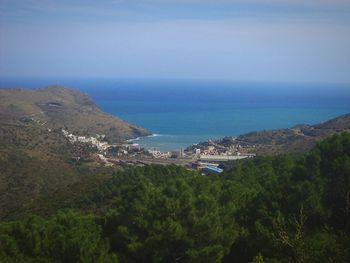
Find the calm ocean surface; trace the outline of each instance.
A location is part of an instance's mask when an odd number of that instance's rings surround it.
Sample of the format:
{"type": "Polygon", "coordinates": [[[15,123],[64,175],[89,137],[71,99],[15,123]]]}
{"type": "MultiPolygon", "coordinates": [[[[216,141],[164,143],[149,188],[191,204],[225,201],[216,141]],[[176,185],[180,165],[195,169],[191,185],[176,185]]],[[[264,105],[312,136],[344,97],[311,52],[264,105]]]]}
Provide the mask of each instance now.
{"type": "Polygon", "coordinates": [[[350,85],[293,84],[277,83],[260,83],[227,81],[171,80],[138,80],[116,79],[0,79],[0,87],[42,87],[53,84],[60,84],[86,92],[94,99],[101,109],[134,124],[147,128],[156,135],[139,139],[138,143],[149,148],[156,148],[162,150],[173,150],[182,148],[194,143],[212,138],[219,138],[225,136],[234,136],[251,131],[278,128],[284,128],[303,123],[314,124],[350,112],[350,85]]]}

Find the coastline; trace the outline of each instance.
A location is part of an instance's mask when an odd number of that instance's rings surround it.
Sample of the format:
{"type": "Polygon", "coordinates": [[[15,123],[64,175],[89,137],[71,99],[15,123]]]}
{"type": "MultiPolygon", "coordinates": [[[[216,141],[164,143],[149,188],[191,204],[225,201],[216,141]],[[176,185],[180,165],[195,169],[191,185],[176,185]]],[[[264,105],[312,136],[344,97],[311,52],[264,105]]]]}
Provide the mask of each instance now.
{"type": "Polygon", "coordinates": [[[149,138],[153,137],[162,136],[159,134],[151,134],[149,135],[143,136],[139,136],[135,138],[126,140],[128,142],[139,141],[140,139],[148,137],[149,138]]]}
{"type": "Polygon", "coordinates": [[[205,135],[187,135],[179,134],[181,135],[171,134],[164,134],[154,133],[154,134],[147,136],[138,137],[127,141],[127,143],[135,143],[148,150],[157,150],[166,152],[171,151],[181,151],[181,149],[185,149],[191,146],[191,145],[198,144],[205,141],[212,140],[217,140],[225,136],[205,135]]]}

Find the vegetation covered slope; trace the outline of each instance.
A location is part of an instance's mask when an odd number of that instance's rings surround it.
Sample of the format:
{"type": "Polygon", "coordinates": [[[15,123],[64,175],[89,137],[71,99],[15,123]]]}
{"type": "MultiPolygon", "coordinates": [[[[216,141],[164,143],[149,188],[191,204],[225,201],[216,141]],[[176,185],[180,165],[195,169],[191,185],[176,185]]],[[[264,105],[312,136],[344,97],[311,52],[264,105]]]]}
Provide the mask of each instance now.
{"type": "Polygon", "coordinates": [[[244,145],[249,148],[250,145],[253,152],[260,154],[296,153],[303,153],[309,150],[316,145],[317,142],[334,134],[350,131],[350,114],[346,114],[317,125],[307,125],[305,124],[297,125],[291,128],[252,132],[238,136],[236,140],[222,140],[221,143],[228,144],[237,144],[244,145]]]}
{"type": "MultiPolygon", "coordinates": [[[[13,219],[29,211],[34,211],[41,208],[42,204],[38,205],[38,200],[43,196],[56,193],[61,196],[72,194],[79,189],[90,187],[88,181],[93,180],[103,180],[101,176],[95,175],[96,169],[102,170],[86,160],[94,150],[80,145],[72,145],[63,135],[61,129],[64,128],[76,134],[96,136],[96,133],[107,135],[107,139],[111,141],[118,141],[145,134],[145,130],[133,126],[118,119],[101,112],[88,96],[77,91],[59,87],[49,87],[49,88],[33,90],[29,89],[0,89],[0,219],[13,219]]],[[[58,197],[59,201],[52,203],[57,204],[66,203],[64,198],[58,197]]]]}
{"type": "Polygon", "coordinates": [[[46,200],[53,204],[48,208],[57,206],[67,202],[64,196],[76,193],[89,186],[91,180],[103,180],[105,172],[100,172],[105,169],[88,159],[93,149],[86,149],[77,145],[73,145],[64,137],[60,131],[49,131],[33,123],[24,124],[20,123],[16,124],[9,124],[1,123],[0,130],[0,219],[11,219],[16,218],[30,211],[34,211],[44,206],[37,203],[41,199],[45,200],[48,195],[61,194],[62,198],[46,200]],[[96,174],[96,170],[101,171],[96,174]]]}
{"type": "Polygon", "coordinates": [[[102,134],[106,135],[107,139],[113,142],[119,142],[140,136],[148,135],[147,131],[141,128],[132,125],[117,118],[102,112],[90,98],[85,94],[78,91],[58,86],[51,86],[51,87],[40,89],[0,89],[0,120],[3,122],[11,122],[19,120],[23,122],[34,121],[39,125],[51,129],[65,129],[77,135],[92,136],[96,136],[96,134],[102,134]]]}
{"type": "Polygon", "coordinates": [[[283,155],[272,157],[261,157],[234,163],[230,170],[219,176],[214,175],[203,176],[198,173],[173,166],[164,167],[152,166],[133,168],[120,172],[115,172],[112,177],[101,182],[91,191],[85,192],[75,204],[75,211],[69,210],[60,211],[48,217],[26,216],[16,221],[4,222],[0,223],[0,257],[5,262],[350,262],[350,134],[341,134],[325,140],[304,156],[283,155]]]}

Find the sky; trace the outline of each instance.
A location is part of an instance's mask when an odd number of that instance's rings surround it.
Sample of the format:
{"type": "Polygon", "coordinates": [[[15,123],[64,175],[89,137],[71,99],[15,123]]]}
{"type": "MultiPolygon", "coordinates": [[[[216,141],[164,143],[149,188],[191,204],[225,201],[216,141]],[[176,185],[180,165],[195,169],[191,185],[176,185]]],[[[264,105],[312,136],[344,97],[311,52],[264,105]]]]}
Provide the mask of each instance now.
{"type": "Polygon", "coordinates": [[[0,77],[37,77],[126,78],[214,79],[291,82],[350,83],[350,0],[101,0],[97,1],[87,0],[0,0],[0,77]]]}

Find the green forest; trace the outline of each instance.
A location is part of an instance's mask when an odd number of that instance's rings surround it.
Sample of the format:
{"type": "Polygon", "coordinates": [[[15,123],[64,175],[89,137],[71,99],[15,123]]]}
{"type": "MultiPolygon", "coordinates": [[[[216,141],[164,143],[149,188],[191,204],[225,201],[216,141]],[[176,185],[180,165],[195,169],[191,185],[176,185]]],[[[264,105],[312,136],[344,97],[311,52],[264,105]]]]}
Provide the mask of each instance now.
{"type": "Polygon", "coordinates": [[[268,156],[233,162],[227,165],[225,172],[219,175],[205,175],[176,166],[156,166],[132,167],[122,171],[114,170],[112,176],[89,188],[75,204],[66,209],[52,209],[53,213],[41,214],[28,214],[12,221],[0,221],[0,262],[207,262],[350,262],[350,134],[343,133],[322,141],[306,155],[290,155],[268,156]]]}

